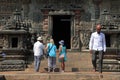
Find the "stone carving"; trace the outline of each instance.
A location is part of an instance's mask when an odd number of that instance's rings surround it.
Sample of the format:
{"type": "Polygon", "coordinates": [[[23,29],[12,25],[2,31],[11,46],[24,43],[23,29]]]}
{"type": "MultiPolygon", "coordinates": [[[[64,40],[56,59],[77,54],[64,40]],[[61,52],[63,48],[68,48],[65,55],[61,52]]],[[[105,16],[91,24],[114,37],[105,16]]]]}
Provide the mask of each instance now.
{"type": "Polygon", "coordinates": [[[101,16],[100,23],[104,26],[101,28],[108,30],[114,30],[112,29],[117,30],[118,30],[120,26],[119,27],[120,23],[119,21],[120,21],[118,16],[120,15],[120,14],[116,13],[114,13],[114,14],[109,12],[106,10],[104,10],[103,14],[101,16]]]}
{"type": "Polygon", "coordinates": [[[72,47],[71,45],[72,49],[80,49],[80,44],[79,37],[80,36],[76,35],[72,37],[71,40],[72,44],[71,42],[72,47]]]}
{"type": "Polygon", "coordinates": [[[111,13],[120,13],[120,4],[119,6],[120,0],[112,0],[111,3],[111,13]]]}
{"type": "Polygon", "coordinates": [[[99,5],[101,4],[102,0],[93,0],[93,2],[95,6],[95,19],[99,19],[100,13],[100,9],[99,5]]]}
{"type": "Polygon", "coordinates": [[[52,37],[53,36],[47,35],[44,37],[44,39],[45,43],[44,41],[45,44],[49,43],[49,42],[52,37]]]}
{"type": "Polygon", "coordinates": [[[90,22],[91,20],[91,13],[89,12],[84,12],[81,16],[81,20],[83,21],[90,22]]]}
{"type": "Polygon", "coordinates": [[[80,39],[82,46],[82,47],[87,48],[88,48],[89,43],[90,35],[92,31],[93,26],[91,25],[94,23],[90,22],[86,22],[82,21],[81,20],[79,28],[80,32],[80,39]]]}
{"type": "Polygon", "coordinates": [[[3,48],[8,48],[8,42],[7,38],[9,37],[5,36],[3,38],[4,42],[3,45],[4,43],[3,48]]]}
{"type": "MultiPolygon", "coordinates": [[[[88,49],[89,44],[90,34],[88,31],[87,33],[83,33],[83,38],[82,36],[83,42],[83,46],[88,49]]],[[[85,30],[85,32],[86,32],[86,31],[85,30]]]]}

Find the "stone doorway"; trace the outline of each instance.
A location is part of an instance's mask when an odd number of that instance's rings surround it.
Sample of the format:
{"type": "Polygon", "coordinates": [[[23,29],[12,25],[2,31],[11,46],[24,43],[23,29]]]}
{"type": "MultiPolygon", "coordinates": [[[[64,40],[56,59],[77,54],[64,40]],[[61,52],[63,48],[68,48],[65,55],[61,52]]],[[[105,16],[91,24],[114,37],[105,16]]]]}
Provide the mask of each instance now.
{"type": "Polygon", "coordinates": [[[106,41],[106,45],[107,47],[111,47],[111,45],[110,42],[111,44],[110,39],[110,34],[105,34],[106,41]]]}
{"type": "Polygon", "coordinates": [[[58,43],[61,39],[64,40],[67,48],[68,49],[72,48],[71,47],[71,43],[70,45],[71,41],[71,15],[52,15],[52,36],[54,40],[57,47],[58,48],[59,47],[59,43],[58,43]]]}

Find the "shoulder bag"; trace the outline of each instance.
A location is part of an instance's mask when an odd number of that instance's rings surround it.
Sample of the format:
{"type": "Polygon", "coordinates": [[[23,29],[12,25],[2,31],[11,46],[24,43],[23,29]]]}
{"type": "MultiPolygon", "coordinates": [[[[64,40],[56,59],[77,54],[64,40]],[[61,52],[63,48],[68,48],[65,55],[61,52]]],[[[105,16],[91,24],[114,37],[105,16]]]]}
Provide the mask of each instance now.
{"type": "Polygon", "coordinates": [[[50,50],[52,49],[53,45],[52,45],[50,49],[48,51],[46,55],[47,59],[48,58],[50,50]]]}

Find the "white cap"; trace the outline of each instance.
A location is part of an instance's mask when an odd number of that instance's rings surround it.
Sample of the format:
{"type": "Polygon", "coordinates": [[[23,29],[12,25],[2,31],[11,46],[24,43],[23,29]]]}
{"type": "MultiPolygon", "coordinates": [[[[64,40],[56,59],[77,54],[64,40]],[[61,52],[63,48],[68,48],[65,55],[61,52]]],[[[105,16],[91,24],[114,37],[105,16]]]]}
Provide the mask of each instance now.
{"type": "Polygon", "coordinates": [[[37,40],[43,40],[42,37],[38,37],[37,40]]]}

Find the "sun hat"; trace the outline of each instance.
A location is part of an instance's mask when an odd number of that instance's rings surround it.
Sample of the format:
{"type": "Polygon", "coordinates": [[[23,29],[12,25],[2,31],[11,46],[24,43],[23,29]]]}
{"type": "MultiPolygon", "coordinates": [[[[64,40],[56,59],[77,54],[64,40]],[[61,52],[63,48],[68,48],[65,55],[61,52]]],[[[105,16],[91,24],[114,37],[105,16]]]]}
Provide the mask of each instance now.
{"type": "Polygon", "coordinates": [[[62,40],[58,42],[60,43],[58,44],[64,45],[64,40],[62,40]]]}
{"type": "Polygon", "coordinates": [[[43,40],[42,37],[38,37],[37,40],[40,41],[38,40],[43,40]]]}

